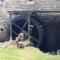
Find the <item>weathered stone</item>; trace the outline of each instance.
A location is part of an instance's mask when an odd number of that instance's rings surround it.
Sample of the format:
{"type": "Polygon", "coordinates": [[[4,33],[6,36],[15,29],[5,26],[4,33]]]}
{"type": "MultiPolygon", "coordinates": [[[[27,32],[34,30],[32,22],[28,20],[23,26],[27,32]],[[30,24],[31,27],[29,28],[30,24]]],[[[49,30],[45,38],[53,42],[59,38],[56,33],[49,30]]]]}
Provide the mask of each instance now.
{"type": "MultiPolygon", "coordinates": [[[[2,3],[0,3],[0,21],[2,21],[3,24],[3,20],[8,20],[6,25],[8,26],[8,21],[10,20],[9,15],[7,11],[13,11],[18,10],[16,11],[25,10],[33,10],[46,11],[60,11],[60,1],[58,0],[34,0],[34,1],[33,5],[32,3],[28,3],[27,0],[6,0],[2,3]]],[[[2,40],[6,39],[7,37],[8,32],[6,31],[9,31],[9,28],[6,28],[5,26],[3,27],[1,26],[1,22],[0,25],[3,29],[4,28],[4,31],[2,33],[1,30],[3,30],[2,28],[0,31],[0,40],[2,40]],[[2,35],[3,35],[3,36],[2,37],[2,35]],[[3,38],[4,39],[2,39],[2,38],[3,38]]]]}

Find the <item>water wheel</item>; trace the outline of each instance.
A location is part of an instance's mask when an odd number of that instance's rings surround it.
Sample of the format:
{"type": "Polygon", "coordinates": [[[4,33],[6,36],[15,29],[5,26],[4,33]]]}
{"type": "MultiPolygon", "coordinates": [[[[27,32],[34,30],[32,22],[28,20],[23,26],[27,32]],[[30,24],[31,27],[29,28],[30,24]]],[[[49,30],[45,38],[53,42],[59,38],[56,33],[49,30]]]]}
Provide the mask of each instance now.
{"type": "MultiPolygon", "coordinates": [[[[30,36],[31,38],[30,39],[34,46],[39,47],[43,39],[45,32],[44,34],[45,27],[44,29],[45,26],[43,22],[38,18],[37,14],[33,13],[30,15],[30,36]]],[[[12,22],[12,36],[14,40],[18,35],[20,32],[23,32],[25,35],[26,36],[28,37],[29,33],[28,32],[28,19],[20,18],[20,16],[16,17],[12,22]]]]}

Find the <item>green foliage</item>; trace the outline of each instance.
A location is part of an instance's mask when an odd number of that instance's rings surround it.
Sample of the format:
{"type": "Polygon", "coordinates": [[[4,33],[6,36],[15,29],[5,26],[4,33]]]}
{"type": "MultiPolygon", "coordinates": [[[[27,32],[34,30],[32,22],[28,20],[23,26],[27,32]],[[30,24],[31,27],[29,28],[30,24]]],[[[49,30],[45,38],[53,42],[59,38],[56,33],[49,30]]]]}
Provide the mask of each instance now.
{"type": "Polygon", "coordinates": [[[30,47],[26,47],[22,49],[21,49],[14,47],[9,47],[5,48],[1,48],[0,51],[0,60],[60,60],[60,55],[48,55],[48,53],[44,53],[40,51],[36,48],[30,47]]]}
{"type": "Polygon", "coordinates": [[[57,50],[57,55],[60,55],[60,50],[57,50]]]}

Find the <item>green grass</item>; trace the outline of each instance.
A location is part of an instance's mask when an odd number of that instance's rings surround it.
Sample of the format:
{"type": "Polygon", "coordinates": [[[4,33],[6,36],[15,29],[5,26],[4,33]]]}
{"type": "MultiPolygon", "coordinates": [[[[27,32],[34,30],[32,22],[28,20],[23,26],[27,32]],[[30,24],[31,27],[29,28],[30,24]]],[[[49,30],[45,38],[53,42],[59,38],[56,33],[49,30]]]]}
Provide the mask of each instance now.
{"type": "Polygon", "coordinates": [[[22,49],[21,49],[14,47],[8,47],[6,48],[0,48],[0,60],[60,60],[60,55],[49,55],[46,53],[44,53],[40,51],[36,48],[30,47],[26,47],[22,49]]]}

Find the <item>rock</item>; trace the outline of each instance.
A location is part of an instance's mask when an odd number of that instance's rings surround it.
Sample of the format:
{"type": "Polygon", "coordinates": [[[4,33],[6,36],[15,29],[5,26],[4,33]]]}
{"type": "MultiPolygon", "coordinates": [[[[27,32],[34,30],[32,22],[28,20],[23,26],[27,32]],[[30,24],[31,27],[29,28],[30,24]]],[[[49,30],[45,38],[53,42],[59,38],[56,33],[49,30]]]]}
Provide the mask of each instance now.
{"type": "Polygon", "coordinates": [[[22,42],[18,42],[17,45],[18,48],[24,48],[24,44],[22,42]]]}

